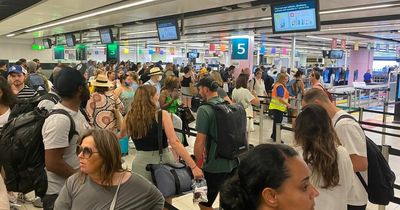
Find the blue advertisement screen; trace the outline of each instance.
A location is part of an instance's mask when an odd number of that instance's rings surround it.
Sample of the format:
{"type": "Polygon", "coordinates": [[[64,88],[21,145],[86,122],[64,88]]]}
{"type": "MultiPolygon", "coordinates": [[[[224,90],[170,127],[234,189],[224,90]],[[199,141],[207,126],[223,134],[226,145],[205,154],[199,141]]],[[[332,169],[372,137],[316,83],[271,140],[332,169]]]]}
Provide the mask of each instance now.
{"type": "Polygon", "coordinates": [[[318,14],[318,1],[314,0],[307,0],[305,1],[277,5],[273,5],[271,8],[273,20],[274,28],[274,32],[279,33],[285,32],[306,31],[313,31],[319,29],[318,14]]]}
{"type": "Polygon", "coordinates": [[[173,21],[161,21],[157,23],[158,32],[159,40],[162,41],[169,41],[178,40],[180,39],[179,34],[179,32],[177,22],[176,20],[171,20],[173,21]]]}

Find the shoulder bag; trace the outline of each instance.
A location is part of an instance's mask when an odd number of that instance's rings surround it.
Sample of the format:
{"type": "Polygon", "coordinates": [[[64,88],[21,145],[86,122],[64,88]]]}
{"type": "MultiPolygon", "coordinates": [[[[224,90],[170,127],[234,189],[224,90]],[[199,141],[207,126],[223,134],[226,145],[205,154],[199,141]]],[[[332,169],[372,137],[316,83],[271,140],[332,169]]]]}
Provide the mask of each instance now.
{"type": "Polygon", "coordinates": [[[191,192],[191,187],[193,176],[191,171],[189,167],[187,167],[185,163],[179,162],[172,164],[167,163],[163,163],[162,156],[163,152],[162,143],[162,111],[158,111],[158,144],[160,160],[160,164],[148,164],[145,169],[151,172],[152,178],[154,184],[163,195],[166,198],[172,197],[176,195],[179,195],[191,192]]]}

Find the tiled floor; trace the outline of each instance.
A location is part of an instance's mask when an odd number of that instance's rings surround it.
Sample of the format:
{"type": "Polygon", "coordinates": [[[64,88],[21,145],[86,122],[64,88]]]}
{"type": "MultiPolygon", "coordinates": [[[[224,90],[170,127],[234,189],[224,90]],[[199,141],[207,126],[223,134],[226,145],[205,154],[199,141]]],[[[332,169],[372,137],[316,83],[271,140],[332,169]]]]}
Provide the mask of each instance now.
{"type": "MultiPolygon", "coordinates": [[[[256,145],[260,143],[271,143],[269,138],[271,131],[272,126],[272,122],[268,117],[264,117],[262,133],[260,131],[259,126],[255,126],[255,131],[250,133],[250,143],[256,145]]],[[[177,208],[183,210],[192,210],[200,209],[195,205],[193,205],[192,198],[192,193],[187,195],[183,196],[173,199],[173,205],[177,208]]],[[[390,156],[389,162],[398,179],[397,184],[400,184],[400,157],[390,156]]],[[[364,113],[364,121],[382,121],[382,115],[368,113],[364,113]]],[[[386,137],[386,144],[390,145],[395,148],[400,149],[400,139],[393,137],[386,137]]],[[[282,131],[282,138],[286,144],[292,145],[293,137],[293,133],[289,131],[282,131]]],[[[131,150],[129,155],[124,157],[125,162],[124,165],[126,168],[130,168],[132,161],[134,157],[134,150],[131,150]]],[[[378,144],[381,144],[382,135],[368,132],[367,131],[367,135],[378,144]]],[[[18,209],[24,210],[28,210],[39,209],[34,207],[30,204],[25,204],[27,205],[23,205],[18,209]]],[[[388,210],[400,210],[400,206],[392,203],[385,208],[388,210]]],[[[192,153],[194,141],[194,138],[190,138],[189,141],[190,146],[187,148],[190,153],[192,153]]],[[[371,204],[369,204],[367,208],[369,210],[378,210],[378,206],[371,204]]],[[[213,208],[217,209],[220,204],[216,201],[213,208]]],[[[400,134],[399,130],[396,131],[390,130],[387,131],[390,132],[400,134]]],[[[388,122],[392,121],[394,117],[388,117],[388,122]]],[[[396,190],[396,194],[399,198],[400,192],[396,190]]],[[[376,128],[372,129],[380,130],[376,128]]],[[[353,114],[356,116],[358,114],[353,114]]]]}

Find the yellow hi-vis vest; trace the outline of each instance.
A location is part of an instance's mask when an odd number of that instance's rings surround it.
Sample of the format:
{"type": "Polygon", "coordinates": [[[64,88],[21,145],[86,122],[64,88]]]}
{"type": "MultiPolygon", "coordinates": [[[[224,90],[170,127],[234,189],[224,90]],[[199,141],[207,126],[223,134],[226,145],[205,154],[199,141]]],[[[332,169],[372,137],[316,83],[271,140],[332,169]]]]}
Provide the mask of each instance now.
{"type": "Polygon", "coordinates": [[[277,88],[280,86],[282,86],[284,89],[284,95],[283,100],[284,98],[285,102],[288,102],[289,97],[289,93],[287,89],[284,85],[280,83],[276,83],[273,88],[272,93],[272,98],[269,107],[270,110],[278,110],[282,112],[286,112],[287,110],[286,104],[282,103],[278,100],[277,92],[277,88]]]}

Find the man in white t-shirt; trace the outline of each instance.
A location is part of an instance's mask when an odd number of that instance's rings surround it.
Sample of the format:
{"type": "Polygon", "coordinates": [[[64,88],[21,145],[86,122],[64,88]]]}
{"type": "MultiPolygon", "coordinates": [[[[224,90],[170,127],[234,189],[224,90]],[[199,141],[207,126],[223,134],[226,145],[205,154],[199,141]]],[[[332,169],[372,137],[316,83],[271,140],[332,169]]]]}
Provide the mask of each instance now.
{"type": "Polygon", "coordinates": [[[43,141],[45,149],[45,161],[48,180],[48,188],[45,196],[42,200],[44,210],[53,210],[55,201],[67,178],[79,170],[79,160],[76,154],[77,141],[79,140],[79,135],[83,134],[84,131],[90,128],[89,124],[79,110],[81,102],[87,100],[89,97],[89,92],[84,78],[79,72],[74,69],[68,67],[61,70],[55,83],[58,95],[61,97],[61,101],[54,106],[53,109],[62,109],[67,111],[74,121],[76,131],[78,135],[74,135],[72,139],[69,139],[69,135],[71,124],[69,117],[62,114],[55,114],[51,115],[46,119],[42,129],[43,141]]]}
{"type": "MultiPolygon", "coordinates": [[[[328,113],[332,120],[332,124],[335,128],[335,130],[342,144],[346,149],[350,155],[350,157],[353,167],[354,172],[360,172],[365,181],[368,183],[367,171],[368,167],[367,152],[366,140],[365,135],[360,125],[352,119],[345,118],[337,121],[340,116],[348,114],[331,103],[325,92],[319,89],[313,88],[306,92],[303,98],[303,106],[313,103],[322,106],[328,113]]],[[[368,195],[359,178],[353,172],[354,180],[351,193],[348,199],[348,210],[365,210],[368,199],[368,195]]]]}

